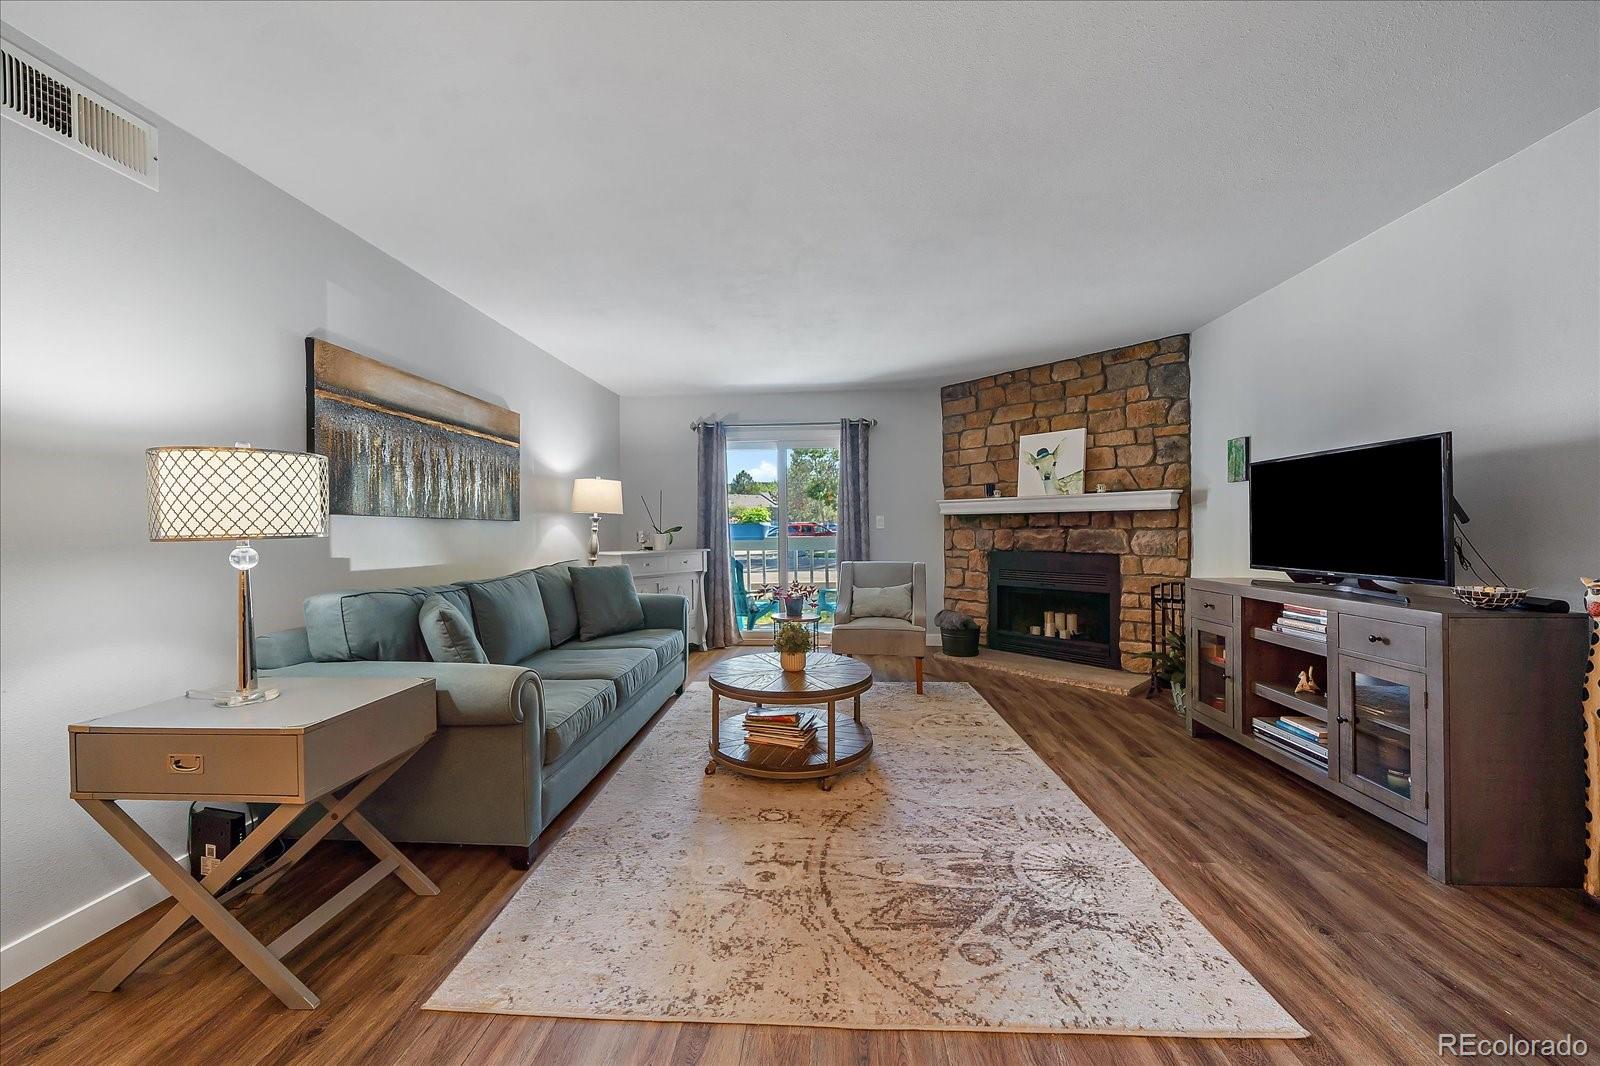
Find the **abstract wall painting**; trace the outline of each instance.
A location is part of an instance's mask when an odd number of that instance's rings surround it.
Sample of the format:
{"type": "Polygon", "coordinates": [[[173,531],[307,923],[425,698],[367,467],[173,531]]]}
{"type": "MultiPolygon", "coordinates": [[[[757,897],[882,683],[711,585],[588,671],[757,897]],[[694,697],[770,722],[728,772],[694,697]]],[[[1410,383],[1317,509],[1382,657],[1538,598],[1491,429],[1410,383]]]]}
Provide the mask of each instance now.
{"type": "Polygon", "coordinates": [[[331,513],[345,515],[517,521],[520,514],[520,417],[517,413],[316,338],[307,338],[308,402],[308,450],[329,457],[331,513]]]}
{"type": "Polygon", "coordinates": [[[1226,456],[1227,482],[1232,483],[1243,482],[1249,480],[1249,437],[1236,437],[1228,440],[1226,456]]]}
{"type": "Polygon", "coordinates": [[[1023,435],[1018,438],[1018,497],[1083,494],[1086,451],[1086,432],[1083,428],[1062,431],[1023,435]]]}

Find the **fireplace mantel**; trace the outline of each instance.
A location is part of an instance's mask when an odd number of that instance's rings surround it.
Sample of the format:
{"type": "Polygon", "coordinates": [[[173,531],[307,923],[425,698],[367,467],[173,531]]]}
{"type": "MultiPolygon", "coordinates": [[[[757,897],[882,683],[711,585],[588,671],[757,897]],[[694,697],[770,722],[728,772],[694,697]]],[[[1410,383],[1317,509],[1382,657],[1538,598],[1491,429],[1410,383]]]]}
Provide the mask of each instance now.
{"type": "Polygon", "coordinates": [[[961,499],[943,499],[938,503],[941,515],[1011,514],[1038,513],[1173,510],[1178,508],[1182,489],[1151,489],[1131,491],[1092,492],[1075,495],[1027,497],[984,497],[961,499]]]}

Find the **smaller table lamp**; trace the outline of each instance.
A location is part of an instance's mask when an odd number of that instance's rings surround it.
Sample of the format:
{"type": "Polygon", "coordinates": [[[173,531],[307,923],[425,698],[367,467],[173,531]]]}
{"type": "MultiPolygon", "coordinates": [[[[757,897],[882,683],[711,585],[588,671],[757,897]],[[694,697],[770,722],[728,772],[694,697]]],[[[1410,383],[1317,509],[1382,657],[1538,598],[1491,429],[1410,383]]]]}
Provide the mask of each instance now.
{"type": "Polygon", "coordinates": [[[239,706],[276,698],[279,690],[258,688],[254,658],[250,571],[260,559],[250,539],[327,536],[329,521],[329,463],[325,455],[257,449],[242,443],[233,447],[160,447],[147,450],[148,533],[150,541],[240,541],[227,558],[238,573],[238,634],[236,688],[213,691],[190,690],[188,697],[210,699],[220,706],[239,706]]]}
{"type": "Polygon", "coordinates": [[[589,513],[591,517],[591,535],[589,545],[589,565],[596,565],[599,549],[599,529],[602,515],[620,515],[624,513],[621,481],[599,478],[579,478],[574,481],[572,500],[573,513],[589,513]]]}

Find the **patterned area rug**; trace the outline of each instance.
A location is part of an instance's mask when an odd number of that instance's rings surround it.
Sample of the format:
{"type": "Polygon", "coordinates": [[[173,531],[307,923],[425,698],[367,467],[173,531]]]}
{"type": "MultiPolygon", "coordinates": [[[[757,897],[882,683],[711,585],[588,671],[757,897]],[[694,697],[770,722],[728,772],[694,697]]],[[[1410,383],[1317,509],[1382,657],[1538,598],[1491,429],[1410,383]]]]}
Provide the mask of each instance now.
{"type": "Polygon", "coordinates": [[[846,1027],[1208,1036],[1302,1037],[1305,1032],[1088,809],[969,685],[934,682],[922,698],[907,684],[880,683],[864,696],[864,719],[876,733],[873,761],[824,793],[814,784],[751,780],[723,769],[705,777],[710,691],[693,684],[543,860],[426,1006],[431,1009],[566,1017],[846,1027]]]}

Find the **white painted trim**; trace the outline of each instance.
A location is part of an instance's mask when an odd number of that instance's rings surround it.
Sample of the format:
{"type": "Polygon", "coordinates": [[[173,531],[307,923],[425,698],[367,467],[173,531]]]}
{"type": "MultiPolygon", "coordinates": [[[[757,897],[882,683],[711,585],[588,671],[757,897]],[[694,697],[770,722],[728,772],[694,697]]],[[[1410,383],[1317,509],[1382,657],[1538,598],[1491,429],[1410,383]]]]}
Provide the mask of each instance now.
{"type": "MultiPolygon", "coordinates": [[[[0,947],[0,989],[6,988],[61,958],[167,898],[171,895],[150,874],[145,874],[0,947]]],[[[187,854],[174,855],[174,860],[187,869],[187,854]]]]}
{"type": "Polygon", "coordinates": [[[941,515],[1003,514],[1072,512],[1170,510],[1178,508],[1182,489],[1156,489],[1034,497],[985,497],[966,499],[946,499],[938,502],[941,515]]]}

